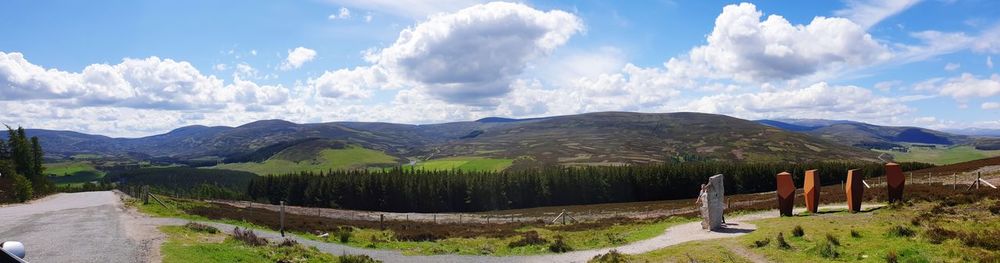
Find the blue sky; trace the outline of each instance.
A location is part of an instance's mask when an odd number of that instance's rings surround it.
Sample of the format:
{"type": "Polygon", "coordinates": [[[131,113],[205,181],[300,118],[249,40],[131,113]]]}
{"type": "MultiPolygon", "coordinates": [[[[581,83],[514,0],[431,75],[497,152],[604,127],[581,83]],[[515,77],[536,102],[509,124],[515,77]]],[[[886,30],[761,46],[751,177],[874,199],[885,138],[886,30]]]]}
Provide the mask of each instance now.
{"type": "Polygon", "coordinates": [[[848,119],[887,125],[913,125],[934,128],[1000,128],[1000,77],[991,60],[1000,64],[1000,2],[983,0],[801,1],[541,1],[505,2],[412,0],[329,1],[3,1],[0,9],[0,122],[34,128],[61,129],[128,137],[151,135],[187,125],[238,125],[255,120],[279,118],[297,122],[322,122],[348,120],[417,123],[469,120],[490,116],[528,117],[616,110],[648,112],[694,111],[725,114],[743,118],[813,118],[848,119]]]}

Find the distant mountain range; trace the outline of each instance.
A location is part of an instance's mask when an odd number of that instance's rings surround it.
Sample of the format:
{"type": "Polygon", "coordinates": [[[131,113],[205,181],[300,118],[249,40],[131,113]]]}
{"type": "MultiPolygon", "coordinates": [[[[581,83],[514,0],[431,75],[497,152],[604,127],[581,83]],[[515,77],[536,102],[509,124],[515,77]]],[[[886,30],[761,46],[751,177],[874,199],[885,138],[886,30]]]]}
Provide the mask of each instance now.
{"type": "Polygon", "coordinates": [[[937,144],[975,144],[979,138],[913,127],[888,127],[848,121],[782,119],[750,121],[722,115],[695,113],[656,113],[600,112],[583,114],[525,119],[491,117],[473,121],[418,125],[377,122],[338,122],[299,124],[281,120],[262,120],[235,127],[185,126],[163,134],[139,138],[118,138],[67,131],[27,129],[28,136],[40,136],[45,152],[52,158],[68,158],[76,154],[89,154],[138,160],[185,161],[198,160],[209,163],[260,161],[298,144],[317,145],[315,139],[326,139],[322,145],[330,145],[331,140],[379,151],[403,160],[412,159],[423,160],[462,156],[471,156],[518,159],[516,165],[556,164],[569,165],[604,165],[701,160],[753,161],[878,160],[875,153],[865,148],[896,145],[903,142],[937,144]]]}

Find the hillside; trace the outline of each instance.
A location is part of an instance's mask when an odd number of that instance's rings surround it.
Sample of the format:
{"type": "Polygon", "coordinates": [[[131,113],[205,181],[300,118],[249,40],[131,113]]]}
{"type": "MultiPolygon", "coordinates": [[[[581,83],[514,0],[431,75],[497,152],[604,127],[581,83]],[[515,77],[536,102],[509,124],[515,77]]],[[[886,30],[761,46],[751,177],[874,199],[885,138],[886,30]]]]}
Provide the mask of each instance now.
{"type": "Polygon", "coordinates": [[[348,144],[343,141],[324,139],[312,139],[303,141],[277,152],[265,160],[258,162],[230,163],[218,165],[212,168],[251,172],[259,175],[274,174],[283,174],[303,172],[325,172],[331,170],[365,169],[369,167],[388,166],[394,166],[401,162],[396,157],[390,156],[380,151],[369,149],[356,145],[348,144]]]}
{"type": "Polygon", "coordinates": [[[881,126],[858,122],[831,120],[807,119],[783,119],[781,120],[758,120],[757,122],[763,124],[791,131],[801,132],[849,145],[866,148],[888,149],[894,147],[901,147],[900,143],[913,143],[951,145],[968,143],[972,141],[969,136],[959,135],[923,128],[911,127],[881,126]]]}
{"type": "MultiPolygon", "coordinates": [[[[542,163],[572,165],[606,165],[671,161],[721,160],[744,161],[797,161],[831,159],[846,160],[876,160],[876,153],[795,132],[791,132],[728,116],[696,113],[651,113],[604,112],[528,119],[487,118],[472,121],[419,125],[372,122],[340,122],[300,124],[279,120],[262,120],[235,127],[187,126],[164,134],[139,138],[113,138],[62,131],[28,130],[29,135],[43,137],[45,152],[57,159],[83,153],[137,159],[154,159],[160,162],[185,162],[212,165],[220,162],[233,163],[265,163],[270,160],[297,162],[313,159],[319,156],[291,156],[280,153],[294,146],[306,147],[304,142],[316,139],[336,140],[355,147],[382,153],[405,165],[410,158],[421,162],[447,158],[489,158],[499,160],[516,160],[514,166],[533,166],[542,163]]],[[[316,154],[322,151],[304,151],[316,154]]]]}

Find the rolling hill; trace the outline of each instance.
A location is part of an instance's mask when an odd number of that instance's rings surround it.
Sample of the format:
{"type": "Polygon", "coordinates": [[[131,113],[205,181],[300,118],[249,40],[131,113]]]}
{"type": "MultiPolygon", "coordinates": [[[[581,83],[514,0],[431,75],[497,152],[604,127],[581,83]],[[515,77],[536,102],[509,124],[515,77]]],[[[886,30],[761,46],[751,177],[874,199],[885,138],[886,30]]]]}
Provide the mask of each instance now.
{"type": "MultiPolygon", "coordinates": [[[[261,164],[270,161],[309,162],[331,151],[345,150],[333,144],[340,143],[353,149],[382,153],[398,164],[408,164],[410,159],[422,162],[447,159],[487,158],[497,160],[514,160],[513,167],[531,166],[541,164],[584,165],[607,165],[677,161],[718,160],[755,162],[763,161],[852,160],[876,160],[877,153],[837,143],[804,133],[792,132],[750,121],[722,115],[695,113],[656,113],[601,112],[528,119],[490,118],[471,121],[418,125],[375,122],[339,122],[300,124],[279,120],[262,120],[235,127],[186,126],[163,134],[139,138],[116,138],[72,132],[28,129],[28,136],[41,136],[46,153],[56,160],[78,154],[94,154],[103,156],[174,161],[198,160],[200,165],[215,165],[219,163],[261,164]],[[291,153],[307,153],[302,157],[291,153]]],[[[374,164],[386,164],[385,157],[374,164]]]]}

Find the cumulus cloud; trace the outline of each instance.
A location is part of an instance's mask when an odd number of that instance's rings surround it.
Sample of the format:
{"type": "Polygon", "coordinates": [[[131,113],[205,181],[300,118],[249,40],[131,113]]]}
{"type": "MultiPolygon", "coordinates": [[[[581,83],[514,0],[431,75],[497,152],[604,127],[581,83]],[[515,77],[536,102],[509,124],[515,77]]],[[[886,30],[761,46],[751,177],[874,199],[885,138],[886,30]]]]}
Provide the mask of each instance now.
{"type": "Polygon", "coordinates": [[[947,63],[944,68],[947,71],[953,71],[959,68],[960,68],[961,65],[957,63],[947,63]]]}
{"type": "Polygon", "coordinates": [[[984,102],[986,103],[982,103],[981,108],[985,110],[991,110],[1000,109],[1000,103],[996,102],[984,102]]]}
{"type": "MultiPolygon", "coordinates": [[[[363,76],[375,73],[391,75],[384,78],[402,81],[434,97],[451,103],[485,105],[493,104],[492,99],[503,96],[511,90],[510,83],[523,72],[530,61],[550,54],[553,50],[567,42],[570,37],[583,30],[582,21],[572,14],[557,10],[545,12],[517,3],[494,2],[465,8],[454,13],[436,15],[423,22],[402,31],[396,41],[386,48],[369,52],[366,58],[373,65],[354,69],[350,72],[328,73],[344,76],[355,75],[344,79],[330,79],[326,87],[370,86],[371,83],[357,84],[351,83],[337,84],[333,82],[372,79],[363,76]]],[[[400,86],[392,83],[385,86],[400,86]]]]}
{"type": "Polygon", "coordinates": [[[996,74],[991,75],[988,79],[981,79],[969,73],[965,73],[960,76],[942,81],[935,87],[941,95],[951,96],[956,99],[964,99],[982,97],[988,97],[1000,94],[1000,75],[996,74]]]}
{"type": "Polygon", "coordinates": [[[849,0],[845,9],[835,11],[834,14],[838,16],[845,17],[867,29],[887,18],[895,15],[911,7],[921,0],[849,0]]]}
{"type": "Polygon", "coordinates": [[[370,10],[389,14],[417,19],[423,19],[430,15],[447,12],[451,12],[486,1],[480,0],[368,0],[364,1],[348,0],[326,0],[329,2],[341,5],[354,7],[365,10],[370,10]]]}
{"type": "Polygon", "coordinates": [[[808,25],[793,25],[780,15],[770,15],[764,21],[760,20],[763,14],[752,3],[742,3],[738,5],[727,5],[716,19],[714,29],[707,39],[708,44],[691,49],[689,55],[690,62],[718,75],[742,81],[764,81],[794,78],[815,73],[822,70],[834,70],[847,66],[862,66],[885,60],[891,57],[889,50],[873,39],[863,27],[847,19],[839,18],[815,17],[808,25]]]}
{"type": "Polygon", "coordinates": [[[328,19],[331,20],[343,19],[347,19],[351,18],[351,13],[349,9],[345,7],[341,7],[338,11],[338,13],[332,14],[328,16],[328,19]]]}
{"type": "Polygon", "coordinates": [[[208,110],[225,108],[230,102],[257,103],[271,105],[285,101],[288,97],[286,89],[274,86],[261,86],[242,80],[237,77],[233,85],[225,85],[222,80],[210,75],[204,75],[188,62],[152,57],[141,59],[125,58],[120,64],[91,64],[78,73],[43,68],[27,61],[21,53],[8,53],[0,52],[0,100],[14,101],[43,100],[65,107],[109,106],[144,109],[185,110],[191,109],[208,110]]]}
{"type": "Polygon", "coordinates": [[[284,70],[288,70],[300,68],[304,63],[311,61],[316,58],[317,52],[314,50],[303,47],[299,47],[288,51],[288,55],[284,62],[281,64],[280,69],[284,70]]]}

